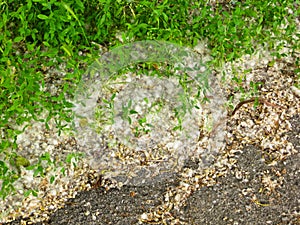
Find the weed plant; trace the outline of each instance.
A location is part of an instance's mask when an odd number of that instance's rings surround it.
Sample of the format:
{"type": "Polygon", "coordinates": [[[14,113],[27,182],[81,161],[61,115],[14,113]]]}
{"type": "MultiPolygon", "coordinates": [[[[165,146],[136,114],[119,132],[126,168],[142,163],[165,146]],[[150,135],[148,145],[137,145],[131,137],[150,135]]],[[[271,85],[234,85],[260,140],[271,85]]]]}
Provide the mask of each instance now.
{"type": "MultiPolygon", "coordinates": [[[[16,129],[16,125],[21,125],[32,120],[41,121],[47,124],[50,119],[54,118],[61,132],[65,125],[72,122],[72,105],[67,99],[72,97],[77,84],[88,65],[92,63],[99,53],[96,43],[106,48],[134,41],[159,39],[179,43],[185,46],[195,46],[198,40],[207,40],[213,58],[209,65],[213,67],[221,66],[225,62],[234,60],[245,54],[251,54],[255,52],[256,47],[261,45],[271,50],[276,57],[280,57],[279,50],[288,42],[292,48],[294,53],[299,51],[299,32],[296,25],[295,20],[299,15],[299,1],[291,0],[279,1],[275,0],[263,1],[251,0],[233,1],[217,1],[213,4],[202,0],[155,0],[151,1],[141,0],[66,0],[62,1],[48,0],[1,0],[0,5],[0,144],[0,197],[4,198],[15,191],[13,183],[18,178],[19,174],[17,170],[10,166],[10,162],[14,161],[17,169],[20,166],[26,167],[30,164],[25,160],[9,160],[20,157],[17,150],[16,138],[24,129],[16,129]],[[52,80],[60,79],[57,92],[53,94],[46,85],[50,82],[47,76],[50,69],[58,69],[60,64],[65,64],[66,73],[63,78],[53,77],[52,80]],[[46,119],[42,119],[41,114],[46,111],[47,115],[46,119]]],[[[40,160],[48,160],[46,151],[36,165],[31,165],[28,169],[37,168],[42,171],[40,160]]],[[[295,68],[299,68],[299,57],[295,68]]],[[[141,121],[142,125],[147,121],[141,121]]]]}

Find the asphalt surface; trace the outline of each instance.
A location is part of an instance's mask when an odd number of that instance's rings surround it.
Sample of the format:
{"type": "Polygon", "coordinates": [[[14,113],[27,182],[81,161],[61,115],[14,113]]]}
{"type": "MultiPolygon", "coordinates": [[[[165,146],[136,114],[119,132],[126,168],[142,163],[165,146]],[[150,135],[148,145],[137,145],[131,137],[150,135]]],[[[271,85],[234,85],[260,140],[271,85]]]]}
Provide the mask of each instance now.
{"type": "MultiPolygon", "coordinates": [[[[288,140],[292,143],[298,152],[275,165],[269,165],[264,161],[260,149],[252,145],[245,146],[242,152],[236,155],[237,164],[227,176],[218,178],[215,185],[208,187],[203,187],[193,193],[187,200],[185,205],[180,210],[180,216],[176,210],[170,212],[187,224],[193,225],[210,224],[280,224],[300,224],[300,140],[299,136],[300,130],[300,115],[293,117],[291,121],[292,127],[292,131],[288,132],[288,140]],[[276,180],[280,173],[282,184],[267,194],[265,190],[260,178],[267,172],[271,180],[276,180]],[[242,177],[237,174],[243,173],[242,177]]],[[[54,225],[73,224],[85,224],[90,225],[94,224],[105,225],[111,224],[118,225],[145,224],[138,221],[138,216],[160,205],[167,190],[179,184],[179,176],[175,174],[170,174],[155,181],[150,181],[144,186],[124,186],[120,189],[111,189],[107,191],[102,187],[98,187],[91,190],[79,193],[74,199],[69,199],[64,208],[60,209],[53,213],[48,221],[37,223],[35,225],[48,224],[54,225]]],[[[26,219],[20,219],[7,224],[26,224],[26,219]]],[[[187,167],[193,165],[186,164],[187,167]]]]}

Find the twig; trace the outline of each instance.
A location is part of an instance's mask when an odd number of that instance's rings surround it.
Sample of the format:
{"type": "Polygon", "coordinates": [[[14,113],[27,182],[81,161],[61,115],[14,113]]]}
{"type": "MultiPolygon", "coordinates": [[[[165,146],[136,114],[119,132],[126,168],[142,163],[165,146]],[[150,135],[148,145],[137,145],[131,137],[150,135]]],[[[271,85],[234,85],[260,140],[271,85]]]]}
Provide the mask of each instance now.
{"type": "Polygon", "coordinates": [[[286,108],[277,104],[271,103],[264,99],[260,97],[259,98],[255,97],[252,97],[252,98],[239,102],[236,106],[232,112],[230,116],[233,116],[236,112],[236,111],[240,109],[243,105],[248,103],[257,101],[263,104],[265,104],[272,107],[277,107],[285,109],[286,108]]]}

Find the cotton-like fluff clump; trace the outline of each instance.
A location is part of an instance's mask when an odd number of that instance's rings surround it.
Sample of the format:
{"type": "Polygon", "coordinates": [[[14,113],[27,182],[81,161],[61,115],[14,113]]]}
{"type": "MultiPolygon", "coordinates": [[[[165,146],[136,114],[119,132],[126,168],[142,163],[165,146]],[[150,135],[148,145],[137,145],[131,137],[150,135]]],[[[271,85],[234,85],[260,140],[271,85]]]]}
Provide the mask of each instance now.
{"type": "Polygon", "coordinates": [[[83,88],[76,99],[87,104],[76,104],[74,111],[78,116],[75,120],[77,133],[76,137],[83,150],[88,153],[92,167],[99,170],[106,171],[106,176],[115,178],[127,183],[131,181],[131,176],[135,176],[141,168],[142,163],[149,171],[150,175],[157,174],[170,168],[174,171],[179,170],[183,165],[183,161],[198,154],[215,155],[224,145],[224,119],[225,115],[223,106],[224,100],[218,86],[218,80],[214,78],[203,62],[204,50],[199,54],[196,50],[205,46],[202,42],[193,50],[165,42],[154,41],[136,42],[113,50],[99,59],[87,76],[83,78],[83,88]],[[167,62],[175,67],[174,77],[164,77],[148,76],[144,74],[127,73],[112,81],[108,78],[113,74],[108,73],[130,64],[142,61],[151,61],[167,62]],[[206,144],[201,147],[197,143],[200,135],[207,135],[206,144]],[[183,75],[187,75],[187,91],[182,87],[179,82],[183,75]],[[106,113],[95,121],[95,112],[97,107],[106,113]],[[210,103],[202,103],[203,97],[209,97],[210,103]],[[80,120],[87,119],[87,125],[81,126],[80,120]],[[108,123],[108,113],[112,118],[112,124],[108,123]],[[196,95],[200,86],[201,90],[200,96],[196,95]],[[109,107],[109,101],[112,101],[109,107]]]}

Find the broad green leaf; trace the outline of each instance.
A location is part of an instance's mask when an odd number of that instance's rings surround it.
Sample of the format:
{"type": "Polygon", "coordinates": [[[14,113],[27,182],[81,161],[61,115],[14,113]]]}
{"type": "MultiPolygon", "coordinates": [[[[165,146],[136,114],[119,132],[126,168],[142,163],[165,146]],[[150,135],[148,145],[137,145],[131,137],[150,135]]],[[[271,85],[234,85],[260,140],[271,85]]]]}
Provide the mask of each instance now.
{"type": "Polygon", "coordinates": [[[45,15],[41,14],[40,13],[37,17],[40,19],[45,20],[47,20],[49,17],[45,15]]]}

